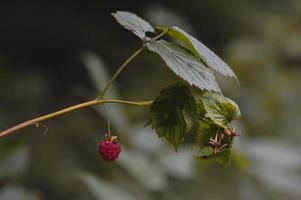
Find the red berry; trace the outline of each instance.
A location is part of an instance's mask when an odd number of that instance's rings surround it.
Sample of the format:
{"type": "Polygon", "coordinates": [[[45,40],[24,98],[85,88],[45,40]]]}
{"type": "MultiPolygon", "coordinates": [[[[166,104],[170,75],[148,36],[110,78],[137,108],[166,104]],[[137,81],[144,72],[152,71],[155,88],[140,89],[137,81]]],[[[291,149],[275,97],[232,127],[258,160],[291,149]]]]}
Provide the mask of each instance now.
{"type": "Polygon", "coordinates": [[[107,161],[112,161],[118,158],[119,155],[121,151],[121,146],[118,142],[116,137],[112,137],[109,139],[107,139],[100,141],[99,148],[99,152],[103,159],[107,161]]]}

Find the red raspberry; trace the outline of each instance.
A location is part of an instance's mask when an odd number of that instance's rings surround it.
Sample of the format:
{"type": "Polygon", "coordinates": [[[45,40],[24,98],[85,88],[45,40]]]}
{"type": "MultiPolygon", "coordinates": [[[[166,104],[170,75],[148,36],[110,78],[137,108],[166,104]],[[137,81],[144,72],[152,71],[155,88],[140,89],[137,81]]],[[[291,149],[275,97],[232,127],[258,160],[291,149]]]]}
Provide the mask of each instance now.
{"type": "Polygon", "coordinates": [[[107,161],[112,161],[118,158],[119,155],[121,151],[121,146],[119,142],[118,144],[117,137],[111,137],[110,139],[106,139],[101,141],[99,145],[99,152],[102,156],[103,159],[107,161]]]}

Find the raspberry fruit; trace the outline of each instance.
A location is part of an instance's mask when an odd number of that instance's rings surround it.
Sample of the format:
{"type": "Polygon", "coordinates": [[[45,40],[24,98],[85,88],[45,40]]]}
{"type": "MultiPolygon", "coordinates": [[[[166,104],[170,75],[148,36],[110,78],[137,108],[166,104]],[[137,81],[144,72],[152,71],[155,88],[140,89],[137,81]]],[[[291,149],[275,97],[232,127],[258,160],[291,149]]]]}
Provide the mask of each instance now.
{"type": "Polygon", "coordinates": [[[103,159],[107,161],[113,161],[118,158],[119,155],[121,151],[121,145],[122,144],[118,143],[117,138],[116,136],[112,136],[112,137],[104,139],[105,140],[100,141],[99,146],[99,152],[103,159]]]}

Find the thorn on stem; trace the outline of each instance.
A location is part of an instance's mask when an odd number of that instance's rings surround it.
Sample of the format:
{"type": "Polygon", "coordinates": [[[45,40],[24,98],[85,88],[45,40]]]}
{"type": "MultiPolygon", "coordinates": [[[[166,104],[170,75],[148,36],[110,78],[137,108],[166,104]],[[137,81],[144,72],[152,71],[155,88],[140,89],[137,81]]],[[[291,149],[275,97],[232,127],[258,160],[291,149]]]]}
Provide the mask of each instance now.
{"type": "Polygon", "coordinates": [[[35,123],[36,128],[40,128],[41,125],[44,129],[43,133],[44,137],[47,133],[49,129],[47,126],[41,123],[35,123]]]}

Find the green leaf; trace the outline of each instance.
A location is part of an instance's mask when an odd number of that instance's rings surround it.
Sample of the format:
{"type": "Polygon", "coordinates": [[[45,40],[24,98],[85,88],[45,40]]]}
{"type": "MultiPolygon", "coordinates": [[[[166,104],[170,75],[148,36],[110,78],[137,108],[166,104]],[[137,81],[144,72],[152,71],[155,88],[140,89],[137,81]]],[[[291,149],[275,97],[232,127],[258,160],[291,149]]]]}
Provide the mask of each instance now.
{"type": "Polygon", "coordinates": [[[177,151],[178,146],[183,142],[185,134],[188,132],[191,127],[192,121],[194,121],[195,111],[195,100],[188,86],[184,84],[174,84],[162,90],[159,95],[155,100],[151,107],[152,126],[155,130],[159,137],[163,137],[172,144],[177,151]]]}
{"type": "MultiPolygon", "coordinates": [[[[183,110],[183,114],[186,125],[186,132],[188,132],[192,129],[194,122],[196,118],[195,119],[195,114],[192,115],[192,113],[188,113],[188,112],[187,110],[183,110]]],[[[195,111],[196,110],[192,111],[195,112],[195,111]]]]}
{"type": "Polygon", "coordinates": [[[205,92],[201,97],[204,107],[207,113],[206,114],[208,117],[218,125],[225,128],[228,128],[229,123],[234,120],[239,119],[241,115],[240,111],[236,103],[228,98],[215,93],[207,92],[205,92]]]}
{"type": "Polygon", "coordinates": [[[214,153],[214,152],[213,148],[212,148],[208,146],[201,149],[199,146],[194,146],[192,149],[193,155],[195,158],[200,159],[207,158],[213,155],[214,153]]]}
{"type": "Polygon", "coordinates": [[[203,89],[215,91],[219,92],[220,90],[218,85],[213,74],[209,68],[208,68],[197,58],[188,50],[176,44],[172,43],[162,40],[158,41],[151,41],[147,43],[147,47],[151,50],[159,54],[166,63],[169,68],[179,76],[186,81],[191,85],[194,85],[199,88],[203,90],[203,89]]]}
{"type": "Polygon", "coordinates": [[[201,150],[198,150],[194,149],[194,157],[199,160],[212,162],[216,162],[221,164],[225,166],[226,166],[230,163],[231,159],[231,151],[230,149],[226,149],[216,154],[214,154],[214,150],[210,147],[206,147],[201,150]]]}
{"type": "Polygon", "coordinates": [[[206,112],[206,111],[203,104],[202,100],[200,96],[195,96],[196,102],[196,118],[199,120],[203,120],[205,116],[206,112]]]}
{"type": "Polygon", "coordinates": [[[142,40],[147,39],[149,40],[151,38],[146,37],[145,34],[147,32],[155,32],[154,28],[146,21],[139,17],[137,15],[130,12],[122,11],[117,11],[116,13],[112,13],[112,14],[119,23],[125,28],[131,31],[136,35],[142,39],[142,40]]]}
{"type": "Polygon", "coordinates": [[[220,58],[212,51],[198,40],[183,30],[178,27],[174,26],[170,28],[164,27],[157,27],[160,29],[166,31],[167,29],[167,33],[171,36],[175,38],[184,43],[186,47],[190,50],[196,55],[198,56],[211,68],[226,76],[235,77],[233,78],[237,79],[236,76],[230,67],[220,58]]]}
{"type": "Polygon", "coordinates": [[[213,121],[209,120],[204,120],[199,122],[198,132],[196,138],[197,136],[197,140],[198,144],[201,148],[204,147],[208,146],[208,143],[211,137],[214,138],[217,132],[219,131],[220,127],[216,125],[213,121]]]}
{"type": "Polygon", "coordinates": [[[194,147],[193,152],[194,157],[198,159],[198,160],[209,161],[217,162],[221,164],[226,165],[228,164],[230,160],[231,146],[232,140],[233,138],[224,137],[224,139],[222,139],[222,144],[226,144],[224,143],[230,144],[223,148],[217,153],[215,153],[213,148],[209,145],[208,141],[209,143],[210,138],[214,138],[215,136],[222,128],[215,124],[212,120],[208,119],[204,119],[206,120],[200,121],[197,136],[197,140],[198,146],[194,147]]]}

